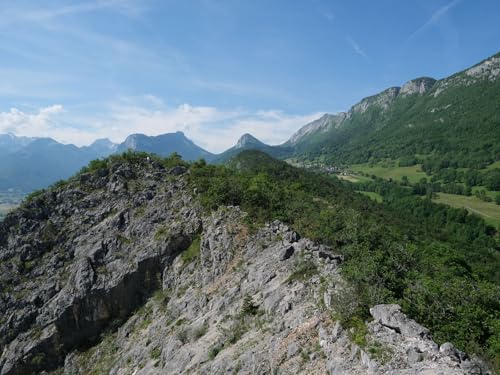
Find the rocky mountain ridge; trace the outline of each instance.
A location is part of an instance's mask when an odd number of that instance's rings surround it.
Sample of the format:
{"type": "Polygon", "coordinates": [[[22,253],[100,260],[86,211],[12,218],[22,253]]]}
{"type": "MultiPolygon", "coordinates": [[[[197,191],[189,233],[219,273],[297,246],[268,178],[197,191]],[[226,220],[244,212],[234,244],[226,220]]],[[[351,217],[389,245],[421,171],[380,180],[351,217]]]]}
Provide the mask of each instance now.
{"type": "Polygon", "coordinates": [[[333,115],[331,114],[326,114],[314,121],[304,126],[294,133],[291,137],[285,144],[289,144],[294,145],[298,143],[300,139],[308,135],[326,131],[332,126],[337,127],[343,122],[347,115],[346,113],[342,112],[333,115]]]}
{"type": "Polygon", "coordinates": [[[225,373],[256,374],[278,373],[339,374],[476,374],[487,373],[479,361],[472,360],[448,343],[438,347],[430,338],[427,330],[402,314],[397,305],[379,305],[370,310],[374,319],[361,334],[353,328],[345,330],[335,318],[336,309],[345,308],[341,298],[350,290],[338,272],[343,260],[331,249],[304,238],[278,220],[251,232],[245,220],[246,214],[236,207],[223,207],[212,213],[203,211],[189,183],[189,171],[182,165],[167,166],[139,155],[126,162],[116,160],[33,197],[0,223],[0,374],[5,375],[52,372],[56,374],[149,374],[176,373],[221,374],[225,373]]]}
{"type": "Polygon", "coordinates": [[[312,128],[307,124],[292,136],[293,144],[297,144],[316,134],[343,127],[343,122],[349,120],[354,114],[363,114],[370,108],[378,107],[383,111],[388,109],[398,97],[405,97],[413,95],[422,95],[429,93],[436,97],[446,90],[453,87],[469,86],[484,80],[491,82],[495,82],[500,76],[500,53],[489,58],[470,68],[446,78],[439,80],[429,77],[423,77],[411,80],[401,86],[391,87],[377,94],[363,99],[358,103],[354,105],[346,112],[341,112],[335,115],[324,115],[322,118],[324,123],[316,129],[312,128]]]}

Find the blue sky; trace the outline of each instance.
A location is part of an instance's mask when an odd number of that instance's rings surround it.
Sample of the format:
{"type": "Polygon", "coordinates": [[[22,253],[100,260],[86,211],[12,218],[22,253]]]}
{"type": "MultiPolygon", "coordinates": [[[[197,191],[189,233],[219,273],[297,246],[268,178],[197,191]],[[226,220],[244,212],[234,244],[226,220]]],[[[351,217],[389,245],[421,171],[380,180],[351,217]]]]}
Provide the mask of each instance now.
{"type": "Polygon", "coordinates": [[[232,145],[242,133],[249,132],[266,142],[275,144],[285,140],[302,125],[324,113],[345,110],[364,97],[419,76],[441,78],[474,64],[500,50],[500,3],[496,0],[236,0],[158,0],[14,1],[0,0],[0,132],[12,132],[19,135],[49,136],[66,143],[87,144],[96,138],[107,137],[120,142],[130,133],[140,132],[152,135],[179,130],[208,150],[218,152],[232,145]]]}

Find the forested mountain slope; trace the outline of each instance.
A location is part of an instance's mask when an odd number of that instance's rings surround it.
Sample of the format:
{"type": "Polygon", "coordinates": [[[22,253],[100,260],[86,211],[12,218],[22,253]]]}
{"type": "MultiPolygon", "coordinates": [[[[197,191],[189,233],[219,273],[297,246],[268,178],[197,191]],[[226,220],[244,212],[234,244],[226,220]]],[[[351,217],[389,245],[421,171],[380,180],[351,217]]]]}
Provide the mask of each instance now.
{"type": "Polygon", "coordinates": [[[324,125],[315,131],[300,130],[290,141],[295,147],[294,154],[306,159],[318,159],[331,163],[360,163],[385,159],[403,159],[407,163],[414,163],[420,160],[430,171],[445,167],[479,168],[500,159],[500,65],[500,54],[496,54],[473,67],[444,79],[436,81],[431,78],[418,78],[407,83],[402,87],[389,88],[381,93],[364,99],[350,109],[347,113],[339,114],[332,118],[328,126],[324,125]]]}

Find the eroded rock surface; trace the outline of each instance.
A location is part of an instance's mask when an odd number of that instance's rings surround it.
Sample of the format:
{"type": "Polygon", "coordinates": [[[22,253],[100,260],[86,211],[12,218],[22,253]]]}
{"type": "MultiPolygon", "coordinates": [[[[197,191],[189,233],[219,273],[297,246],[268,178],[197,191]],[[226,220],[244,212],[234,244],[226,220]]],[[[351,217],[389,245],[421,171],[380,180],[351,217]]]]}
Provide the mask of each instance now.
{"type": "Polygon", "coordinates": [[[83,175],[65,186],[43,194],[6,218],[0,227],[0,283],[1,287],[0,322],[1,375],[36,373],[40,370],[55,368],[63,363],[67,353],[76,348],[97,342],[100,334],[112,324],[120,324],[157,289],[161,288],[161,275],[165,264],[190,245],[192,240],[201,229],[200,211],[186,190],[186,181],[182,178],[172,178],[159,166],[145,161],[142,166],[132,169],[129,165],[117,163],[110,170],[102,169],[93,174],[83,175]]]}
{"type": "Polygon", "coordinates": [[[46,373],[61,374],[380,374],[487,374],[481,366],[448,343],[439,346],[432,341],[427,330],[405,316],[397,305],[379,305],[372,308],[373,321],[367,323],[362,344],[352,339],[357,333],[343,327],[333,317],[349,287],[339,276],[343,258],[328,248],[301,237],[285,224],[275,221],[253,232],[248,227],[245,213],[234,207],[224,207],[210,214],[202,212],[188,187],[185,169],[167,169],[146,160],[136,167],[119,164],[109,169],[85,175],[32,201],[0,224],[1,288],[0,323],[1,375],[46,373]]]}

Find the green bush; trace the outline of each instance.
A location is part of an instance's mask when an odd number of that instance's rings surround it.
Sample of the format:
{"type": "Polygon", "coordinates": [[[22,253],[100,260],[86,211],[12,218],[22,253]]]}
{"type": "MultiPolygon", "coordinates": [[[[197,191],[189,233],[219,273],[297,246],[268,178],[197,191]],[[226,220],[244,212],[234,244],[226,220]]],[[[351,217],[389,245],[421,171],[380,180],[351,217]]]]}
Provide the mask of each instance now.
{"type": "Polygon", "coordinates": [[[192,242],[188,249],[184,251],[181,255],[181,258],[184,264],[188,264],[195,260],[199,255],[200,253],[201,240],[200,236],[197,236],[192,242]]]}

